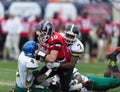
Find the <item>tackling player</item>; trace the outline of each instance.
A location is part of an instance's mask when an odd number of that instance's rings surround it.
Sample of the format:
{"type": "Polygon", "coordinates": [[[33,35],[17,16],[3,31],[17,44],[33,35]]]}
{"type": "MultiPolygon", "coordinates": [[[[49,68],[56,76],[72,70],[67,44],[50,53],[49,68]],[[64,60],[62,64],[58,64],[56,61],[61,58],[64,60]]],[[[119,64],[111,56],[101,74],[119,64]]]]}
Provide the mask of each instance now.
{"type": "MultiPolygon", "coordinates": [[[[36,42],[32,41],[30,41],[26,42],[23,46],[22,51],[19,56],[18,61],[18,68],[16,72],[16,83],[15,90],[18,92],[30,92],[30,90],[33,92],[34,89],[35,91],[34,85],[33,87],[33,82],[34,78],[33,73],[38,67],[38,62],[40,61],[38,61],[34,58],[35,56],[35,51],[38,50],[38,44],[36,42]]],[[[41,78],[41,82],[43,82],[50,73],[52,71],[50,68],[46,73],[40,76],[41,78]]],[[[15,91],[10,91],[13,92],[15,91]]]]}

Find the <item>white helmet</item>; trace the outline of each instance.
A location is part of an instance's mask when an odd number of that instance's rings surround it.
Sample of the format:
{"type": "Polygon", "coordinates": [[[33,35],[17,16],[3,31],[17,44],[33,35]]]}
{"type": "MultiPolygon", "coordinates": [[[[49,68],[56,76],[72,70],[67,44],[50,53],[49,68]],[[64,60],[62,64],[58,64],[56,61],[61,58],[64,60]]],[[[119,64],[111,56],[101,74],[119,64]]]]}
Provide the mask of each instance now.
{"type": "Polygon", "coordinates": [[[64,37],[66,41],[67,44],[73,44],[73,41],[74,43],[79,35],[79,30],[76,25],[72,24],[69,24],[65,29],[65,33],[64,37]]]}

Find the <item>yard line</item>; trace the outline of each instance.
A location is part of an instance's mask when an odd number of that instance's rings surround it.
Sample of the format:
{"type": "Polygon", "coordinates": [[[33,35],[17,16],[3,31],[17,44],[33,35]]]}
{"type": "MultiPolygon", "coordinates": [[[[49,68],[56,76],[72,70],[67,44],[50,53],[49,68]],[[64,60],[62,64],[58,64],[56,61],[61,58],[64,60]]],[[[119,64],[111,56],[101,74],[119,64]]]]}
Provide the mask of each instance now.
{"type": "Polygon", "coordinates": [[[4,85],[13,86],[15,85],[15,83],[5,82],[0,82],[0,85],[4,85]]]}

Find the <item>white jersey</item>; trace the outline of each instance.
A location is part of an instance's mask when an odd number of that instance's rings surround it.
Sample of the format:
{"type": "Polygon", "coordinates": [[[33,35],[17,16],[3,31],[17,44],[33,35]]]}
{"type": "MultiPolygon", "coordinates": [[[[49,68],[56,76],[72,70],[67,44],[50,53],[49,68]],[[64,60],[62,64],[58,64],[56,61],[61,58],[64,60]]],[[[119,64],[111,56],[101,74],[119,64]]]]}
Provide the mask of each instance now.
{"type": "Polygon", "coordinates": [[[32,58],[25,56],[24,52],[21,52],[21,53],[18,59],[18,68],[16,74],[16,81],[17,85],[21,88],[27,88],[31,86],[33,82],[33,78],[34,80],[32,73],[32,71],[36,69],[37,67],[38,69],[38,61],[33,58],[32,58]]]}
{"type": "MultiPolygon", "coordinates": [[[[81,92],[88,92],[88,90],[84,87],[83,87],[81,83],[76,83],[78,84],[74,84],[70,86],[70,90],[72,91],[73,90],[80,90],[81,88],[81,92]]],[[[86,76],[82,75],[79,73],[77,68],[74,68],[73,73],[73,81],[75,78],[75,76],[80,75],[81,75],[82,81],[83,82],[85,82],[89,80],[86,76]]]]}
{"type": "Polygon", "coordinates": [[[78,38],[73,44],[68,47],[68,48],[73,56],[80,56],[82,52],[83,54],[84,51],[84,46],[80,40],[78,38]]]}
{"type": "MultiPolygon", "coordinates": [[[[70,49],[71,55],[76,56],[81,56],[81,53],[85,52],[84,51],[84,46],[82,42],[78,39],[72,44],[73,45],[68,46],[69,51],[70,49]]],[[[64,33],[60,33],[62,36],[62,37],[66,38],[65,37],[64,33]]]]}

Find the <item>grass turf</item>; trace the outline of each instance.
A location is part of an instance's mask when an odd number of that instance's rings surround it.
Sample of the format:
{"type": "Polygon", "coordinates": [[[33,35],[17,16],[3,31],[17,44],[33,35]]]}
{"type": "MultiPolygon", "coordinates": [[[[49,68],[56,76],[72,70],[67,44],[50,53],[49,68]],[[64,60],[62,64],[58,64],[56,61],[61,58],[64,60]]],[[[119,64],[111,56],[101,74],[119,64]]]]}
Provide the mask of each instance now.
{"type": "MultiPolygon", "coordinates": [[[[8,92],[9,89],[13,87],[14,87],[15,83],[15,75],[17,66],[17,62],[6,61],[0,60],[0,92],[8,92]]],[[[104,71],[106,66],[106,63],[99,62],[91,63],[85,63],[79,62],[76,66],[81,74],[92,74],[96,76],[103,76],[104,71]]],[[[120,92],[120,87],[114,89],[112,89],[107,92],[120,92]]],[[[40,67],[44,64],[40,63],[40,67]]],[[[119,66],[120,68],[120,63],[119,66]]]]}

